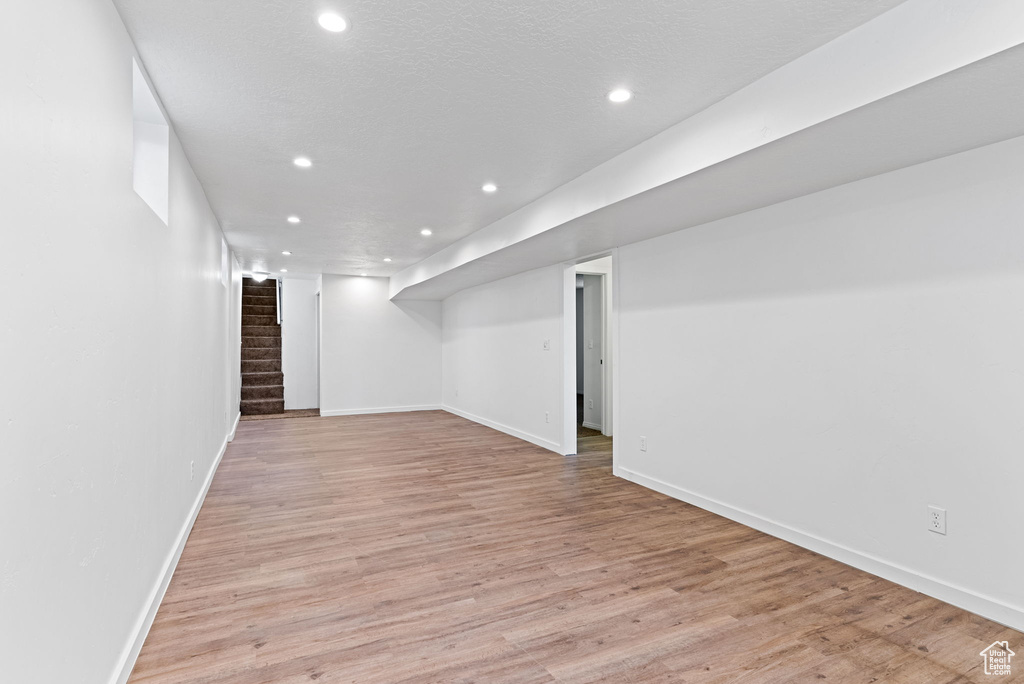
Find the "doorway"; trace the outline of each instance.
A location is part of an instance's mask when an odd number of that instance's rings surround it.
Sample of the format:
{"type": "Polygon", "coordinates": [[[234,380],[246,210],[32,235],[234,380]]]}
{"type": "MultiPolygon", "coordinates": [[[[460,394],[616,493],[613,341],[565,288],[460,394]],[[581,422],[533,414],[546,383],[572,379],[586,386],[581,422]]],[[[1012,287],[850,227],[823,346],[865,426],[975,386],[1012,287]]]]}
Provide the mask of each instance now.
{"type": "Polygon", "coordinates": [[[578,436],[592,436],[604,432],[603,413],[604,378],[603,373],[604,322],[603,306],[604,274],[586,274],[577,272],[577,316],[577,416],[578,436]]]}
{"type": "Polygon", "coordinates": [[[613,433],[612,358],[612,277],[613,257],[609,255],[575,264],[566,275],[572,278],[573,296],[565,298],[572,303],[574,329],[574,344],[567,354],[567,365],[573,372],[570,390],[572,401],[568,403],[567,417],[573,419],[574,426],[567,425],[567,432],[572,429],[576,439],[575,453],[581,454],[601,444],[607,445],[613,433]]]}
{"type": "Polygon", "coordinates": [[[261,420],[319,416],[319,289],[316,281],[302,277],[285,279],[267,279],[259,284],[246,277],[243,283],[242,328],[242,420],[261,420]]]}

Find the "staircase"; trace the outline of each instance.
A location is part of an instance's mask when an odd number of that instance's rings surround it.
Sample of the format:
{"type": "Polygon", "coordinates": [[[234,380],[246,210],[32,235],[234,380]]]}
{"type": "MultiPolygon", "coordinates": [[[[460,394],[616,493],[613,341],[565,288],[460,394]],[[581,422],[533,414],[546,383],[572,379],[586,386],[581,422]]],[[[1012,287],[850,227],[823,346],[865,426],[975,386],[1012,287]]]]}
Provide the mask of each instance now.
{"type": "Polygon", "coordinates": [[[284,413],[284,391],[281,361],[281,327],[277,323],[277,304],[276,281],[268,279],[260,283],[244,277],[242,291],[242,342],[241,355],[242,377],[240,410],[242,415],[284,413]]]}

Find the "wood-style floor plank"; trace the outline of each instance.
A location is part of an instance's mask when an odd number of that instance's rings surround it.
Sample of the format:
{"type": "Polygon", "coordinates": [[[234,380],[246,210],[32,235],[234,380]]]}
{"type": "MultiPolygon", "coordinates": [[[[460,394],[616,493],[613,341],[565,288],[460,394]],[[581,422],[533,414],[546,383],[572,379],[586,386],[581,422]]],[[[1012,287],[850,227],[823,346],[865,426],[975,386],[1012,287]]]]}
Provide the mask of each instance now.
{"type": "MultiPolygon", "coordinates": [[[[1024,676],[985,677],[978,652],[993,641],[1006,640],[1024,654],[1022,634],[611,475],[610,441],[598,435],[579,439],[580,456],[565,458],[442,411],[417,413],[262,421],[242,423],[221,464],[130,681],[175,684],[516,682],[665,682],[697,684],[793,682],[1024,682],[1024,676]]],[[[1024,655],[1014,670],[1024,672],[1024,655]]]]}

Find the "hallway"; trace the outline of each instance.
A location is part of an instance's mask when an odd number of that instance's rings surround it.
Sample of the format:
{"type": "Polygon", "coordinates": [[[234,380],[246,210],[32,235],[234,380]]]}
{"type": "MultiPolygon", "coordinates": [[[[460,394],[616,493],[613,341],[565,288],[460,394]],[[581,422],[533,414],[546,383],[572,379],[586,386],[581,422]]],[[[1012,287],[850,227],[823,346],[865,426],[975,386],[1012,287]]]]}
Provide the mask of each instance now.
{"type": "Polygon", "coordinates": [[[445,412],[411,413],[243,422],[223,459],[132,677],[131,682],[253,684],[260,682],[731,682],[745,674],[750,681],[949,682],[984,681],[978,651],[1017,632],[613,476],[606,440],[580,440],[580,456],[566,458],[445,412]]]}

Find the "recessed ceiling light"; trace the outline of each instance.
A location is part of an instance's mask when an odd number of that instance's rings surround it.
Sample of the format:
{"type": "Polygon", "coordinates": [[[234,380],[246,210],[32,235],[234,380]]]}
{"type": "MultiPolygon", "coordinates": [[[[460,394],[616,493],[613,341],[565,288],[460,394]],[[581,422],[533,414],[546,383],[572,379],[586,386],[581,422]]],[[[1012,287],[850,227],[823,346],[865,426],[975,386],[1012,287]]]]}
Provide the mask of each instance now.
{"type": "Polygon", "coordinates": [[[493,183],[487,183],[482,186],[482,190],[486,193],[493,193],[497,191],[497,186],[493,183]]]}
{"type": "Polygon", "coordinates": [[[384,258],[383,261],[388,263],[392,262],[392,259],[390,258],[384,258]]]}
{"type": "Polygon", "coordinates": [[[292,253],[290,251],[282,251],[281,255],[290,256],[292,253]]]}
{"type": "Polygon", "coordinates": [[[367,277],[369,275],[366,273],[361,273],[360,275],[363,277],[367,277]]]}
{"type": "Polygon", "coordinates": [[[289,271],[286,269],[280,269],[280,272],[282,273],[286,273],[289,271]]]}
{"type": "Polygon", "coordinates": [[[305,157],[297,157],[293,162],[297,167],[304,168],[308,168],[312,166],[311,160],[305,157]]]}
{"type": "Polygon", "coordinates": [[[626,102],[632,98],[632,92],[626,89],[621,88],[613,90],[608,94],[608,98],[611,102],[618,103],[626,102]]]}
{"type": "Polygon", "coordinates": [[[428,228],[425,228],[420,231],[421,235],[428,236],[432,235],[432,230],[428,228]]]}
{"type": "Polygon", "coordinates": [[[345,31],[349,26],[345,18],[333,12],[328,12],[321,14],[318,18],[318,23],[325,30],[336,33],[345,31]]]}
{"type": "Polygon", "coordinates": [[[288,222],[292,224],[297,224],[301,222],[300,218],[296,216],[289,216],[287,219],[288,222]]]}

